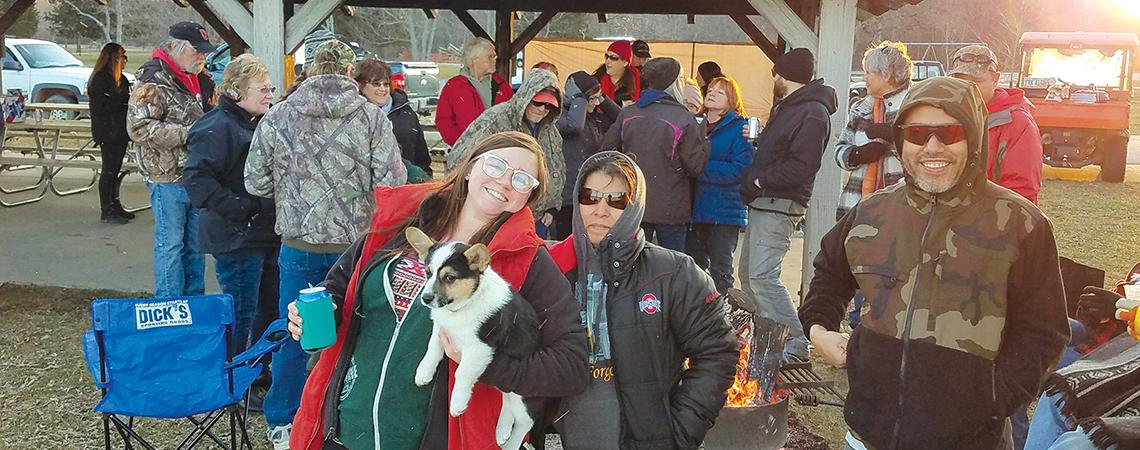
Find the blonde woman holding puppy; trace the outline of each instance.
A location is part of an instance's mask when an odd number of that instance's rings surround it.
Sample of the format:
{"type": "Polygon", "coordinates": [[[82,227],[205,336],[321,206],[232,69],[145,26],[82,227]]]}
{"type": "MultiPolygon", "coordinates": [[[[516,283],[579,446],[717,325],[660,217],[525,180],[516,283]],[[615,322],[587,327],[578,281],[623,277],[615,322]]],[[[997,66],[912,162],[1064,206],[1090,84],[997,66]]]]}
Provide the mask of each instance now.
{"type": "MultiPolygon", "coordinates": [[[[559,397],[577,394],[587,386],[586,341],[569,284],[536,234],[530,206],[538,202],[549,179],[542,149],[532,137],[515,131],[490,135],[474,145],[468,158],[439,183],[376,188],[377,209],[369,232],[340,257],[323,284],[336,300],[338,324],[337,342],[325,350],[308,379],[293,426],[291,449],[340,448],[398,450],[499,448],[494,435],[502,397],[496,388],[529,397],[559,397]],[[420,294],[426,279],[424,267],[404,235],[410,225],[421,229],[433,240],[486,244],[491,254],[490,266],[534,307],[542,324],[542,348],[523,361],[497,353],[477,384],[466,413],[449,419],[447,391],[457,363],[462,357],[444,336],[440,336],[451,362],[441,364],[432,383],[420,388],[414,382],[416,367],[425,354],[432,331],[430,309],[421,303],[420,294]]],[[[289,306],[290,330],[297,339],[304,330],[295,306],[289,306]]]]}

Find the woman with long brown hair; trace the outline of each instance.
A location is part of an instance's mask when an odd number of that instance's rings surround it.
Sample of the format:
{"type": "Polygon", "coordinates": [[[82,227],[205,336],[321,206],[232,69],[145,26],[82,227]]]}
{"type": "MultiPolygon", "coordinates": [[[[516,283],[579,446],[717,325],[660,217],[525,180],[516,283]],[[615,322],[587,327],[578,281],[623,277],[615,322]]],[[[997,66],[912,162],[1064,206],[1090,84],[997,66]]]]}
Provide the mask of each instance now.
{"type": "Polygon", "coordinates": [[[631,42],[624,40],[618,40],[610,44],[605,53],[605,60],[592,74],[600,84],[602,93],[620,106],[637,101],[641,91],[641,76],[639,70],[630,64],[633,56],[631,42]]]}
{"type": "Polygon", "coordinates": [[[91,76],[87,84],[91,119],[91,130],[94,143],[100,147],[102,165],[98,185],[101,210],[101,221],[105,223],[124,224],[135,217],[132,213],[125,211],[119,200],[120,172],[129,142],[126,125],[127,106],[130,93],[130,84],[123,73],[127,58],[125,49],[119,44],[111,42],[105,45],[100,53],[91,76]]]}
{"type": "MultiPolygon", "coordinates": [[[[543,189],[550,181],[542,150],[534,139],[520,131],[491,134],[473,145],[468,156],[441,182],[376,188],[377,207],[369,232],[342,255],[322,283],[333,296],[339,318],[336,343],[325,350],[308,378],[293,425],[290,449],[318,449],[334,442],[349,448],[381,448],[385,450],[498,448],[495,433],[501,395],[489,386],[529,397],[559,397],[577,394],[587,386],[586,340],[569,284],[534,231],[534,220],[530,207],[543,198],[543,189]],[[434,240],[486,244],[491,254],[491,267],[533,306],[542,325],[541,349],[525,359],[515,359],[500,351],[483,373],[465,413],[456,418],[448,418],[448,378],[456,363],[441,364],[432,384],[420,388],[413,383],[417,363],[423,358],[432,330],[430,311],[418,298],[426,279],[425,268],[403,234],[408,226],[418,227],[434,240]]],[[[288,306],[291,333],[298,339],[304,328],[294,304],[288,306]]],[[[448,357],[457,363],[461,357],[444,334],[441,338],[448,357]]]]}

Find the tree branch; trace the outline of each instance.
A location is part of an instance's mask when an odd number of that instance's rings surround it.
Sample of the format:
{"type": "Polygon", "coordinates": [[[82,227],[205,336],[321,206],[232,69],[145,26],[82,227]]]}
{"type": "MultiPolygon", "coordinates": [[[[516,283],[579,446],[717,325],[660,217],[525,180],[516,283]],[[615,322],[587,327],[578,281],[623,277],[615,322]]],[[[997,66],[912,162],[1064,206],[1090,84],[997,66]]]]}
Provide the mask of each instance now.
{"type": "Polygon", "coordinates": [[[109,42],[110,40],[110,34],[107,25],[91,14],[87,13],[82,10],[69,0],[60,0],[69,6],[74,9],[76,13],[94,22],[104,30],[105,39],[109,42]]]}

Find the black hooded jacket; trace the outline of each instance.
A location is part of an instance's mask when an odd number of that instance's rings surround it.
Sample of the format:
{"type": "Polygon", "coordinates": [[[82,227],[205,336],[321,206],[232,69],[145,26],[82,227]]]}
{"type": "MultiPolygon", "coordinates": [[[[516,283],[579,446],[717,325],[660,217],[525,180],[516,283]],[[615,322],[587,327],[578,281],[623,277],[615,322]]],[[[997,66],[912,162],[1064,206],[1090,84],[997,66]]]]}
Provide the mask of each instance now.
{"type": "Polygon", "coordinates": [[[806,208],[811,197],[816,175],[820,167],[822,155],[831,132],[830,115],[836,112],[838,103],[835,90],[818,79],[797,90],[773,106],[768,123],[756,142],[757,152],[741,186],[742,199],[747,204],[758,198],[776,198],[792,200],[806,208]]]}
{"type": "MultiPolygon", "coordinates": [[[[581,283],[582,273],[595,263],[607,287],[605,303],[613,370],[621,416],[620,444],[623,449],[653,450],[698,449],[720,412],[733,379],[739,352],[733,331],[724,315],[724,302],[716,292],[710,277],[686,255],[645,242],[643,232],[639,228],[644,199],[644,188],[637,188],[637,192],[609,233],[595,247],[589,244],[579,205],[575,206],[575,234],[549,248],[551,254],[572,283],[581,283]],[[587,261],[589,252],[594,252],[599,261],[587,261]]],[[[584,184],[584,173],[610,155],[601,153],[586,159],[575,187],[584,184]]],[[[567,404],[573,405],[572,399],[562,399],[567,404]]],[[[639,175],[639,184],[644,184],[644,177],[639,175]]]]}
{"type": "Polygon", "coordinates": [[[418,114],[411,108],[407,94],[399,90],[392,90],[391,95],[392,106],[387,116],[392,123],[393,131],[400,148],[402,158],[409,161],[426,172],[429,177],[432,175],[431,162],[429,151],[422,128],[420,124],[418,114]]]}

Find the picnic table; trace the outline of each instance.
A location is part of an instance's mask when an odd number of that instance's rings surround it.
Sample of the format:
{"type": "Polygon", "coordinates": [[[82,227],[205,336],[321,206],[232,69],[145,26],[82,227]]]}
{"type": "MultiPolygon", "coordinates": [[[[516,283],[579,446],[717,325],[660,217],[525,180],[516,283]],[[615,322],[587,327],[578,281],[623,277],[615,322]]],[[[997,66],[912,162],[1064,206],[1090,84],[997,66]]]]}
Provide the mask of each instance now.
{"type": "MultiPolygon", "coordinates": [[[[6,187],[0,183],[0,206],[13,207],[41,201],[49,191],[60,197],[89,191],[97,182],[102,163],[96,159],[100,152],[91,139],[90,120],[45,120],[37,113],[32,120],[7,124],[0,139],[0,174],[22,171],[40,171],[38,179],[33,183],[16,187],[6,187]],[[91,170],[91,178],[78,188],[63,188],[56,178],[64,168],[70,168],[91,170]],[[31,197],[12,201],[6,200],[6,196],[23,192],[37,192],[31,197]]],[[[128,151],[128,161],[124,161],[122,177],[132,171],[138,171],[138,165],[132,161],[133,153],[128,151]]],[[[52,108],[64,106],[75,112],[86,111],[87,105],[47,104],[52,108]]],[[[148,208],[148,206],[126,208],[132,212],[148,208]]],[[[31,104],[38,108],[42,104],[31,104]]]]}
{"type": "Polygon", "coordinates": [[[87,103],[74,104],[66,103],[26,103],[25,108],[29,120],[41,121],[46,120],[66,120],[75,118],[88,113],[89,107],[87,103]]]}

